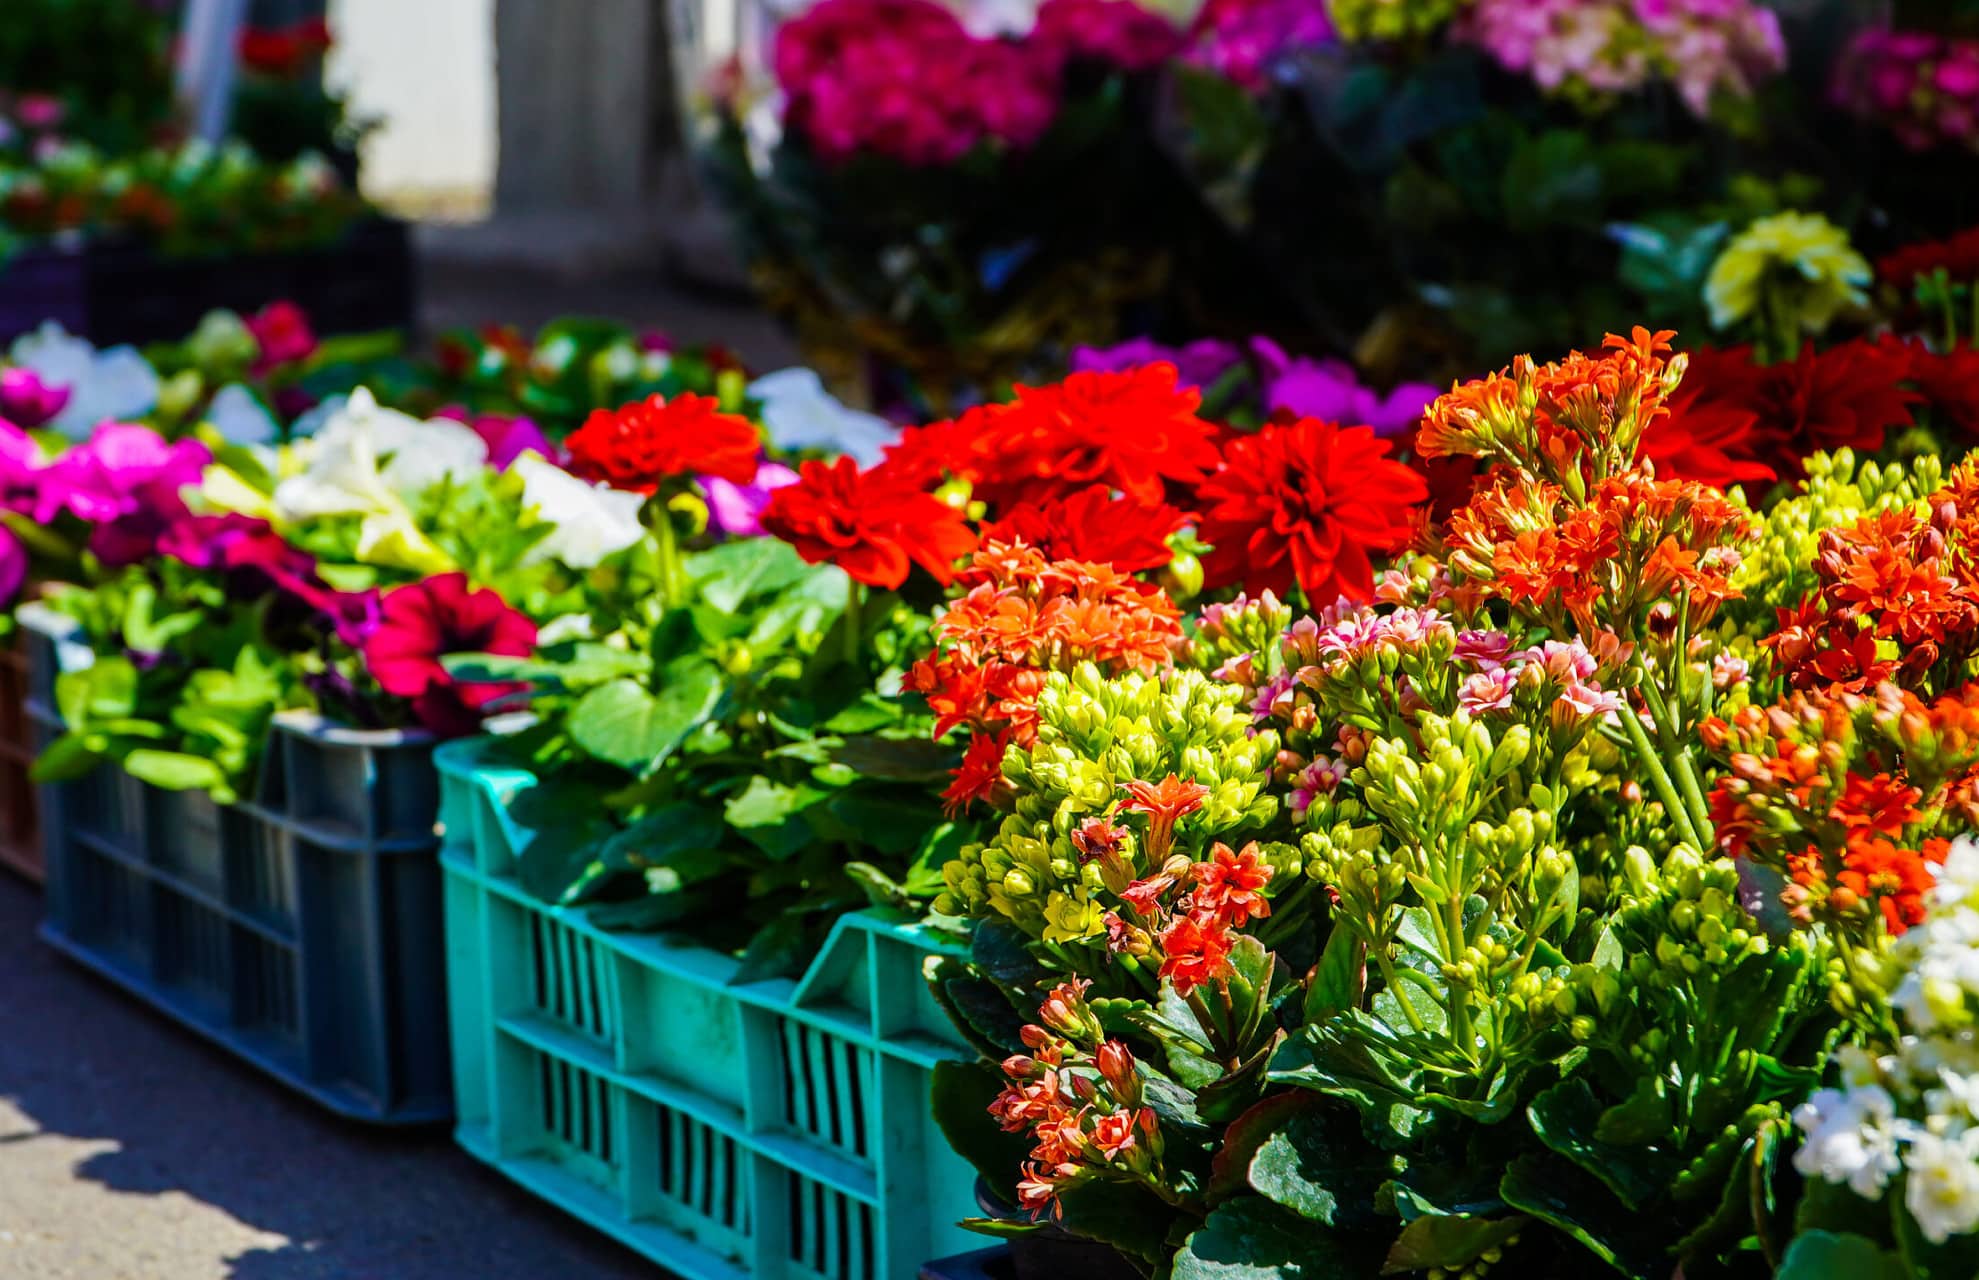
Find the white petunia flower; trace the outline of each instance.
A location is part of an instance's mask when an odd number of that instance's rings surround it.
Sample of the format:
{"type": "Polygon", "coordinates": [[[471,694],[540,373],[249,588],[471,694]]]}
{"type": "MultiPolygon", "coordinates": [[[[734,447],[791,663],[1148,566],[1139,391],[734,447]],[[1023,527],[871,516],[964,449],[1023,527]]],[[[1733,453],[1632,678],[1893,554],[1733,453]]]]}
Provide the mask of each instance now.
{"type": "Polygon", "coordinates": [[[224,386],[215,394],[204,417],[228,443],[243,445],[271,443],[277,439],[279,430],[276,420],[248,388],[237,383],[224,386]]]}
{"type": "Polygon", "coordinates": [[[162,385],[155,370],[135,348],[125,345],[99,351],[85,339],[69,334],[53,320],[16,340],[9,354],[14,363],[33,371],[45,384],[69,388],[70,400],[49,426],[71,439],[82,440],[102,421],[129,421],[144,416],[157,406],[162,385]]]}
{"type": "Polygon", "coordinates": [[[1920,1128],[1911,1133],[1903,1161],[1907,1173],[1905,1203],[1925,1238],[1935,1244],[1944,1244],[1951,1236],[1968,1234],[1979,1227],[1979,1129],[1968,1129],[1946,1136],[1920,1128]]]}
{"type": "Polygon", "coordinates": [[[555,525],[554,531],[531,550],[531,559],[551,557],[574,569],[591,569],[607,557],[636,543],[645,533],[638,516],[645,496],[587,483],[531,451],[517,458],[509,470],[523,478],[523,502],[538,521],[555,525]]]}
{"type": "Polygon", "coordinates": [[[1793,1119],[1806,1135],[1804,1144],[1794,1157],[1794,1166],[1805,1177],[1821,1177],[1832,1183],[1845,1183],[1861,1197],[1875,1199],[1899,1167],[1894,1100],[1880,1085],[1845,1091],[1821,1089],[1793,1112],[1793,1119]]]}
{"type": "Polygon", "coordinates": [[[880,461],[885,447],[900,439],[900,429],[880,416],[848,408],[826,390],[818,374],[813,370],[795,367],[764,375],[749,386],[748,394],[762,403],[762,419],[774,446],[782,451],[816,450],[849,456],[865,467],[880,461]]]}

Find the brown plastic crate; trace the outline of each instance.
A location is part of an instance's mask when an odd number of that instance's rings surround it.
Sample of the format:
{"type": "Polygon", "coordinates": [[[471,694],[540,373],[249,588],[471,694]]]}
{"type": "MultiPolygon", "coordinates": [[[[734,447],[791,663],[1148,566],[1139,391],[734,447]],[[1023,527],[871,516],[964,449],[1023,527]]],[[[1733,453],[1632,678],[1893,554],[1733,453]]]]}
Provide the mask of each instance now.
{"type": "Polygon", "coordinates": [[[24,709],[28,693],[28,664],[23,635],[17,631],[14,644],[0,650],[0,865],[38,884],[45,880],[44,856],[35,789],[28,774],[35,755],[32,724],[24,709]]]}

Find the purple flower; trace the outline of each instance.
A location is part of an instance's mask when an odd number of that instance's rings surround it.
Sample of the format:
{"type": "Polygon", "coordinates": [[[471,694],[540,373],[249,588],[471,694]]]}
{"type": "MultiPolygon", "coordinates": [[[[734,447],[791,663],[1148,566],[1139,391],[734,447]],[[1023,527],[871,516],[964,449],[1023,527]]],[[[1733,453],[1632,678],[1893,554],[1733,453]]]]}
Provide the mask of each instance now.
{"type": "Polygon", "coordinates": [[[26,580],[29,566],[27,550],[18,538],[4,526],[0,524],[0,606],[11,605],[26,580]]]}
{"type": "Polygon", "coordinates": [[[1330,44],[1335,35],[1324,0],[1212,0],[1201,9],[1195,28],[1195,42],[1186,55],[1186,62],[1211,70],[1254,93],[1267,88],[1269,66],[1284,54],[1330,44]]]}
{"type": "Polygon", "coordinates": [[[774,490],[795,483],[798,479],[797,473],[778,463],[764,462],[759,465],[755,479],[749,485],[738,485],[715,476],[698,476],[707,500],[711,523],[724,534],[731,537],[759,536],[761,532],[759,517],[774,490]]]}
{"type": "Polygon", "coordinates": [[[1253,338],[1251,348],[1260,365],[1264,387],[1264,406],[1267,411],[1287,410],[1297,415],[1350,425],[1366,425],[1382,436],[1396,436],[1411,428],[1440,393],[1431,384],[1403,383],[1384,396],[1361,384],[1352,367],[1343,360],[1292,357],[1269,338],[1253,338]]]}
{"type": "Polygon", "coordinates": [[[1186,386],[1205,387],[1215,384],[1242,356],[1233,344],[1214,339],[1201,339],[1179,347],[1172,347],[1141,338],[1107,348],[1075,348],[1070,359],[1072,372],[1115,372],[1159,362],[1171,363],[1178,369],[1180,382],[1186,386]]]}
{"type": "Polygon", "coordinates": [[[67,406],[72,393],[69,388],[44,382],[35,371],[22,367],[13,367],[0,372],[0,418],[28,429],[41,427],[56,417],[67,406]]]}
{"type": "Polygon", "coordinates": [[[519,415],[491,414],[471,415],[463,405],[449,405],[439,410],[434,417],[458,421],[472,428],[488,446],[488,466],[504,470],[525,453],[533,451],[546,460],[561,466],[565,456],[562,450],[552,444],[531,418],[519,415]]]}

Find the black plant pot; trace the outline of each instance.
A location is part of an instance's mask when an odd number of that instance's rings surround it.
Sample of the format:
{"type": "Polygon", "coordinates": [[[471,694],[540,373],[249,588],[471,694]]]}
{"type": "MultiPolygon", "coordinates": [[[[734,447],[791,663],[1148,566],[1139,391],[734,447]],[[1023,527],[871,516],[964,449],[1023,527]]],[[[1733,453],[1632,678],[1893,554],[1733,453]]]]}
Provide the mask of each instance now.
{"type": "MultiPolygon", "coordinates": [[[[922,1268],[920,1280],[1144,1280],[1143,1272],[1111,1246],[1075,1236],[1047,1221],[1039,1230],[1010,1238],[1004,1248],[984,1250],[932,1262],[922,1268]]],[[[1009,1221],[1028,1221],[1027,1215],[1004,1202],[979,1178],[975,1190],[978,1205],[986,1217],[1009,1221]]]]}

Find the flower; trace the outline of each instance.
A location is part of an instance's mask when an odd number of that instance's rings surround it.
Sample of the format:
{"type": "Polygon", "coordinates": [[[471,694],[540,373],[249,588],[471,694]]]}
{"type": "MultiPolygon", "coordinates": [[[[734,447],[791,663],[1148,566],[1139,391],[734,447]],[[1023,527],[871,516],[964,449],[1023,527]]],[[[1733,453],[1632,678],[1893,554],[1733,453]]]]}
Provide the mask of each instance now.
{"type": "Polygon", "coordinates": [[[1158,784],[1136,779],[1122,784],[1128,795],[1124,808],[1149,815],[1149,831],[1145,844],[1150,860],[1157,865],[1165,859],[1172,843],[1174,827],[1184,817],[1200,808],[1211,793],[1211,787],[1169,773],[1158,784]]]}
{"type": "Polygon", "coordinates": [[[1967,1128],[1953,1135],[1942,1136],[1924,1127],[1913,1127],[1902,1159],[1906,1175],[1905,1205],[1926,1240],[1942,1245],[1954,1235],[1967,1235],[1979,1228],[1979,1128],[1967,1128]]]}
{"type": "Polygon", "coordinates": [[[1378,436],[1398,436],[1413,426],[1440,393],[1434,385],[1415,383],[1400,384],[1385,396],[1361,385],[1351,365],[1337,359],[1316,360],[1289,356],[1269,338],[1253,338],[1251,345],[1264,376],[1263,404],[1267,411],[1284,411],[1300,417],[1371,427],[1378,436]]]}
{"type": "Polygon", "coordinates": [[[1850,245],[1846,233],[1820,215],[1788,211],[1754,221],[1722,249],[1705,282],[1705,297],[1714,327],[1725,329],[1756,314],[1768,287],[1779,287],[1799,329],[1815,334],[1825,329],[1842,309],[1863,306],[1873,274],[1868,261],[1850,245]]]}
{"type": "Polygon", "coordinates": [[[1373,595],[1373,553],[1398,551],[1409,542],[1413,510],[1429,496],[1421,476],[1390,457],[1391,446],[1367,427],[1344,427],[1314,419],[1265,426],[1258,434],[1233,438],[1221,469],[1199,486],[1200,537],[1215,548],[1203,563],[1208,587],[1242,584],[1249,591],[1268,589],[1283,595],[1296,582],[1311,601],[1330,601],[1341,595],[1365,601],[1373,595]]]}
{"type": "Polygon", "coordinates": [[[635,544],[646,534],[639,515],[645,500],[642,495],[586,483],[530,451],[516,460],[511,470],[523,480],[523,506],[535,521],[553,526],[551,533],[530,549],[530,559],[552,558],[573,569],[591,570],[608,557],[635,544]]]}
{"type": "Polygon", "coordinates": [[[459,736],[477,731],[485,707],[526,687],[515,683],[466,684],[458,682],[439,660],[446,654],[483,654],[525,657],[536,647],[536,628],[529,618],[505,604],[496,591],[471,588],[465,573],[449,573],[395,588],[383,595],[381,620],[362,648],[366,667],[385,693],[409,700],[419,723],[440,736],[459,736]]]}
{"type": "Polygon", "coordinates": [[[1104,348],[1079,347],[1072,351],[1069,368],[1074,372],[1121,372],[1144,365],[1164,363],[1176,366],[1179,386],[1205,388],[1219,381],[1241,358],[1241,352],[1232,344],[1216,339],[1200,339],[1179,347],[1172,347],[1143,338],[1104,348]]]}
{"type": "Polygon", "coordinates": [[[117,346],[99,352],[89,341],[70,335],[55,321],[46,321],[38,330],[17,339],[9,352],[14,363],[36,375],[47,387],[65,390],[69,400],[48,425],[76,440],[104,421],[129,421],[149,413],[158,404],[161,383],[149,362],[132,346],[117,346]]]}
{"type": "Polygon", "coordinates": [[[1209,0],[1198,13],[1185,59],[1192,65],[1206,68],[1256,94],[1267,87],[1267,70],[1285,54],[1328,44],[1335,38],[1326,0],[1209,0]]]}
{"type": "Polygon", "coordinates": [[[1212,847],[1210,859],[1194,865],[1193,872],[1197,887],[1193,895],[1195,911],[1208,913],[1225,926],[1240,928],[1251,920],[1270,917],[1270,904],[1263,891],[1274,875],[1274,867],[1263,861],[1256,842],[1249,843],[1239,852],[1233,852],[1226,843],[1216,842],[1212,847]]]}
{"type": "Polygon", "coordinates": [[[29,557],[26,548],[12,532],[0,524],[0,607],[11,606],[25,582],[29,569],[29,557]]]}
{"type": "Polygon", "coordinates": [[[252,366],[252,373],[259,378],[279,367],[308,359],[320,345],[302,309],[291,301],[281,300],[269,304],[260,311],[243,319],[245,326],[257,343],[257,353],[252,366]]]}
{"type": "Polygon", "coordinates": [[[267,444],[275,441],[280,433],[276,420],[249,388],[237,383],[229,383],[215,393],[204,414],[204,418],[227,442],[235,444],[267,444]]]}
{"type": "Polygon", "coordinates": [[[441,482],[468,483],[486,464],[487,445],[475,431],[449,419],[422,420],[378,405],[369,389],[358,388],[317,434],[295,448],[304,470],[279,482],[272,499],[279,523],[342,515],[395,514],[401,509],[395,495],[414,496],[441,482]]]}
{"type": "Polygon", "coordinates": [[[68,403],[72,394],[68,387],[48,384],[32,369],[22,367],[0,370],[0,420],[28,429],[39,428],[57,417],[68,403]]]}
{"type": "Polygon", "coordinates": [[[1172,982],[1177,994],[1186,997],[1198,986],[1226,976],[1232,971],[1229,958],[1234,942],[1229,928],[1213,920],[1204,923],[1184,914],[1175,918],[1160,936],[1163,958],[1159,973],[1161,978],[1172,982]]]}
{"type": "Polygon", "coordinates": [[[486,465],[507,471],[519,458],[531,453],[552,463],[561,463],[564,452],[550,441],[533,419],[526,416],[494,413],[471,414],[464,405],[450,405],[441,408],[434,415],[435,420],[455,421],[470,427],[486,446],[486,465]]]}
{"type": "Polygon", "coordinates": [[[1185,515],[1164,503],[1145,507],[1126,498],[1114,498],[1105,485],[1095,485],[1071,495],[1038,503],[1017,505],[1002,519],[984,526],[980,534],[984,542],[1027,543],[1052,560],[1076,560],[1109,565],[1126,574],[1166,566],[1174,556],[1167,539],[1185,524],[1185,515]]]}
{"type": "Polygon", "coordinates": [[[834,563],[859,582],[889,590],[902,585],[916,563],[943,585],[953,579],[953,562],[973,549],[977,540],[958,511],[923,491],[900,484],[884,466],[861,471],[854,459],[842,457],[829,465],[815,460],[803,462],[797,483],[777,489],[759,517],[763,530],[792,544],[809,564],[834,563]]]}
{"type": "Polygon", "coordinates": [[[887,446],[900,439],[900,428],[876,415],[849,408],[829,393],[815,370],[793,367],[762,376],[747,386],[747,395],[761,404],[761,419],[773,447],[781,452],[819,451],[832,456],[847,455],[866,467],[879,461],[887,446]]]}
{"type": "Polygon", "coordinates": [[[1068,57],[1091,60],[1130,71],[1145,70],[1162,63],[1179,51],[1184,35],[1167,17],[1135,0],[1044,0],[1038,11],[1033,43],[1068,57]]]}
{"type": "Polygon", "coordinates": [[[797,482],[799,474],[782,464],[765,461],[759,465],[755,480],[751,484],[739,486],[714,476],[697,477],[707,501],[710,521],[720,532],[731,537],[750,537],[762,535],[760,516],[775,490],[797,482]]]}
{"type": "Polygon", "coordinates": [[[1807,343],[1794,359],[1760,366],[1747,346],[1720,351],[1704,348],[1692,351],[1681,394],[1670,397],[1677,428],[1705,407],[1752,413],[1754,422],[1740,429],[1737,447],[1727,449],[1727,458],[1742,468],[1746,459],[1756,460],[1783,477],[1798,477],[1805,455],[1847,447],[1868,454],[1880,449],[1888,432],[1911,426],[1913,409],[1924,397],[1902,385],[1911,363],[1903,348],[1854,339],[1819,351],[1807,343]]]}
{"type": "Polygon", "coordinates": [[[963,429],[949,447],[959,456],[947,466],[952,474],[974,475],[977,495],[995,512],[1005,513],[1022,504],[1071,495],[1094,484],[1104,484],[1140,504],[1152,506],[1168,500],[1171,487],[1199,483],[1217,464],[1216,429],[1197,415],[1201,394],[1180,385],[1175,366],[1157,363],[1120,372],[1075,372],[1056,385],[1017,388],[1013,403],[985,408],[953,425],[963,429]]]}
{"type": "Polygon", "coordinates": [[[1874,1200],[1899,1167],[1894,1100],[1886,1089],[1874,1086],[1843,1091],[1819,1089],[1794,1111],[1793,1120],[1806,1136],[1793,1161],[1796,1169],[1807,1177],[1818,1177],[1835,1184],[1845,1183],[1860,1196],[1874,1200]]]}
{"type": "Polygon", "coordinates": [[[571,458],[571,471],[581,478],[609,484],[612,488],[652,495],[669,479],[696,474],[711,474],[741,486],[754,480],[762,443],[757,428],[746,417],[722,412],[713,398],[684,393],[669,401],[657,395],[611,410],[596,410],[565,442],[571,458]]]}
{"type": "Polygon", "coordinates": [[[181,490],[197,485],[212,456],[198,440],[169,442],[148,427],[105,422],[83,443],[65,452],[39,474],[35,520],[44,524],[63,509],[94,525],[89,549],[107,564],[131,564],[150,554],[163,527],[187,512],[181,490]]]}

